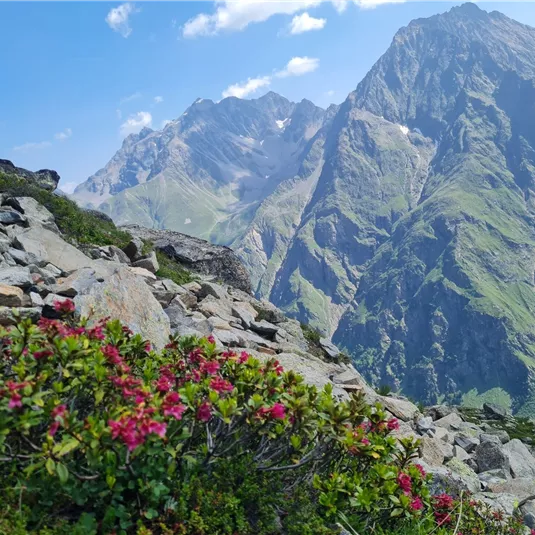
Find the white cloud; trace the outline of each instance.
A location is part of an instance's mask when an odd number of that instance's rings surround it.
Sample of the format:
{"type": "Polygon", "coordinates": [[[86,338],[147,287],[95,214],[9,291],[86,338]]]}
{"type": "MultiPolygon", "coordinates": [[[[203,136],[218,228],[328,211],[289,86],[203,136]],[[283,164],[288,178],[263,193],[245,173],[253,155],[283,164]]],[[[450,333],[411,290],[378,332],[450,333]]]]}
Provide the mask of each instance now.
{"type": "Polygon", "coordinates": [[[63,131],[55,134],[54,138],[60,141],[63,141],[71,137],[72,135],[72,130],[69,128],[67,128],[63,131]]]}
{"type": "MultiPolygon", "coordinates": [[[[347,7],[349,0],[332,0],[332,2],[336,10],[340,13],[344,12],[347,7]]],[[[357,3],[359,2],[354,2],[357,3]]]]}
{"type": "Polygon", "coordinates": [[[387,4],[392,3],[405,3],[406,0],[354,0],[355,3],[360,7],[364,9],[372,9],[379,5],[387,4]]]}
{"type": "Polygon", "coordinates": [[[242,30],[252,23],[262,22],[274,15],[281,14],[291,15],[305,9],[319,5],[323,0],[278,0],[272,1],[242,0],[238,1],[224,0],[216,2],[217,7],[216,12],[210,15],[202,13],[191,19],[182,28],[184,37],[192,37],[217,34],[221,31],[237,31],[242,30]]]}
{"type": "Polygon", "coordinates": [[[111,29],[121,34],[125,39],[131,34],[132,30],[129,24],[129,19],[130,15],[138,11],[132,3],[128,2],[110,10],[105,20],[111,29]]]}
{"type": "Polygon", "coordinates": [[[161,122],[161,129],[164,129],[167,125],[171,123],[173,121],[169,120],[166,119],[161,122]]]}
{"type": "Polygon", "coordinates": [[[52,145],[49,141],[43,141],[41,142],[29,142],[22,145],[13,147],[12,151],[21,152],[27,152],[33,150],[37,150],[46,148],[52,145]]]}
{"type": "Polygon", "coordinates": [[[326,19],[321,18],[317,18],[311,17],[306,11],[300,15],[296,15],[292,20],[290,27],[290,33],[293,35],[299,34],[310,31],[323,29],[326,23],[326,19]]]}
{"type": "Polygon", "coordinates": [[[142,96],[140,92],[136,92],[128,96],[122,98],[119,102],[120,105],[127,103],[140,98],[142,96]]]}
{"type": "Polygon", "coordinates": [[[222,94],[223,98],[234,96],[234,97],[243,98],[255,92],[259,89],[266,86],[270,85],[271,81],[271,77],[265,76],[266,77],[250,78],[245,82],[240,84],[240,83],[229,86],[222,94]]]}
{"type": "Polygon", "coordinates": [[[118,119],[121,119],[122,117],[122,111],[120,109],[116,109],[116,114],[118,119]]]}
{"type": "Polygon", "coordinates": [[[330,90],[325,93],[327,95],[325,96],[331,97],[335,95],[336,91],[332,90],[330,90]]]}
{"type": "Polygon", "coordinates": [[[139,133],[143,127],[150,127],[152,124],[152,116],[149,112],[141,111],[134,114],[130,115],[128,119],[120,126],[120,132],[123,137],[133,133],[139,133]]]}
{"type": "Polygon", "coordinates": [[[277,72],[275,75],[280,78],[283,78],[291,76],[301,76],[308,73],[315,71],[319,66],[320,60],[317,58],[311,58],[304,56],[306,57],[295,57],[291,59],[283,70],[277,72]]]}
{"type": "Polygon", "coordinates": [[[154,102],[157,104],[161,103],[164,100],[162,96],[155,96],[154,98],[154,102]]]}
{"type": "Polygon", "coordinates": [[[254,93],[260,89],[270,85],[274,77],[283,78],[293,76],[300,76],[315,71],[319,66],[319,59],[306,57],[294,57],[288,63],[284,69],[277,71],[271,76],[261,76],[254,78],[250,78],[244,82],[231,85],[221,94],[223,98],[231,97],[244,98],[254,93]]]}
{"type": "Polygon", "coordinates": [[[60,183],[59,185],[59,189],[65,193],[69,194],[73,193],[78,184],[74,182],[67,182],[65,183],[60,183]]]}

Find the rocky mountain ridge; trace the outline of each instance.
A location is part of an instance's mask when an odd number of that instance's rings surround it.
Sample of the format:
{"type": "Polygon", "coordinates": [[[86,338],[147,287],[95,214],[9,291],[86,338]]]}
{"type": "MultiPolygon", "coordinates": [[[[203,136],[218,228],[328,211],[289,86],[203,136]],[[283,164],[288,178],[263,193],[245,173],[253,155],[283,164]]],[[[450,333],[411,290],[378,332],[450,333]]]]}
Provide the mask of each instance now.
{"type": "MultiPolygon", "coordinates": [[[[456,494],[468,492],[509,516],[520,508],[527,526],[535,527],[534,493],[535,461],[532,451],[534,425],[514,419],[501,408],[486,404],[483,411],[467,410],[442,405],[420,410],[408,399],[393,395],[380,395],[370,388],[352,365],[345,363],[337,348],[325,340],[311,340],[298,322],[287,317],[270,302],[258,300],[246,291],[230,284],[217,283],[227,275],[221,268],[231,254],[228,249],[173,232],[130,227],[131,239],[122,249],[112,245],[75,245],[68,243],[56,224],[54,215],[32,197],[15,197],[4,189],[0,197],[0,324],[10,326],[20,317],[37,321],[41,317],[56,318],[55,302],[72,300],[78,313],[94,321],[111,315],[146,337],[157,349],[164,346],[170,334],[205,336],[213,336],[220,349],[243,350],[263,360],[275,357],[287,369],[292,369],[302,374],[307,382],[318,386],[331,385],[336,395],[343,398],[353,391],[363,391],[369,403],[381,403],[391,415],[401,421],[394,435],[397,439],[412,437],[421,441],[418,461],[432,477],[431,490],[436,493],[447,491],[456,494]],[[155,251],[148,244],[162,251],[173,249],[189,268],[199,267],[194,281],[180,284],[157,275],[160,269],[155,251]],[[212,261],[195,266],[195,258],[205,261],[208,256],[212,261]]],[[[248,282],[247,278],[237,278],[238,286],[248,282]]]]}

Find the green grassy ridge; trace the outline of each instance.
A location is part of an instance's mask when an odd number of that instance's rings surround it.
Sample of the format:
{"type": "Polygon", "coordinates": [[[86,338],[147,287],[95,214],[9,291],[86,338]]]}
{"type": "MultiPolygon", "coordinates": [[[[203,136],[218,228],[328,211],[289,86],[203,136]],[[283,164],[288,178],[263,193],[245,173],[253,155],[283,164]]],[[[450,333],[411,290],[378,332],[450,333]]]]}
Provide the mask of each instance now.
{"type": "Polygon", "coordinates": [[[47,208],[54,216],[58,227],[67,241],[76,244],[90,244],[99,246],[114,245],[120,248],[124,247],[131,239],[129,234],[119,229],[111,222],[102,219],[90,212],[81,209],[74,201],[43,189],[15,175],[0,174],[0,193],[6,193],[16,197],[31,197],[47,208]]]}
{"type": "MultiPolygon", "coordinates": [[[[114,223],[103,219],[91,212],[82,209],[73,201],[65,197],[50,192],[32,184],[27,181],[16,176],[0,173],[0,193],[6,193],[16,197],[31,197],[47,208],[54,215],[56,223],[65,240],[75,245],[79,244],[100,246],[113,245],[123,249],[131,239],[130,234],[117,228],[114,223]]],[[[155,251],[160,267],[157,275],[162,278],[167,278],[180,285],[190,282],[194,279],[193,275],[179,264],[161,251],[155,251]]],[[[153,248],[153,244],[146,243],[142,254],[148,254],[153,248]]]]}

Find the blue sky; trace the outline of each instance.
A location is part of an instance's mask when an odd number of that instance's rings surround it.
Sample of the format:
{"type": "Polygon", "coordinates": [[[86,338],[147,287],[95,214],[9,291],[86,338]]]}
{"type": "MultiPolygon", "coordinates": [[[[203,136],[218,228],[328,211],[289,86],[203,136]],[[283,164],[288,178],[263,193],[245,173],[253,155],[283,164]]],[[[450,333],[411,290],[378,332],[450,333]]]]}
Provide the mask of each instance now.
{"type": "MultiPolygon", "coordinates": [[[[63,177],[60,186],[68,190],[104,166],[119,147],[124,136],[146,124],[158,130],[164,121],[177,118],[198,97],[218,100],[228,93],[253,99],[271,89],[295,101],[307,98],[321,106],[342,102],[386,49],[397,29],[413,19],[445,11],[459,2],[389,2],[385,0],[288,0],[265,2],[239,0],[235,2],[148,2],[122,3],[96,2],[0,2],[2,81],[0,85],[0,156],[28,169],[53,168],[63,177]]],[[[496,9],[524,23],[535,26],[535,2],[479,2],[481,7],[488,10],[496,9]]]]}

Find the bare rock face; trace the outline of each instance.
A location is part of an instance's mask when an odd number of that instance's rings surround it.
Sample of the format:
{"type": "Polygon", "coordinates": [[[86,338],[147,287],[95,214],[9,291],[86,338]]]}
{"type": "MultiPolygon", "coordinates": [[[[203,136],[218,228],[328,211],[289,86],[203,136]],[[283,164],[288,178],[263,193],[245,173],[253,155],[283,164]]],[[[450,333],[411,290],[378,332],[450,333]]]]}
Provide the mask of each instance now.
{"type": "Polygon", "coordinates": [[[0,172],[3,172],[7,174],[14,174],[29,181],[42,188],[49,191],[54,191],[57,187],[60,177],[56,171],[45,169],[34,172],[21,168],[15,166],[11,161],[0,159],[0,172]]]}
{"type": "Polygon", "coordinates": [[[74,299],[77,309],[81,315],[93,319],[98,319],[109,316],[119,319],[134,331],[150,341],[156,349],[161,349],[168,341],[170,333],[169,319],[143,279],[133,274],[127,269],[122,267],[117,269],[115,273],[102,282],[90,285],[81,291],[74,299]]]}
{"type": "Polygon", "coordinates": [[[128,225],[122,228],[130,233],[134,238],[139,238],[146,241],[151,241],[156,249],[161,251],[181,264],[187,269],[202,274],[211,276],[245,292],[251,292],[251,283],[249,275],[243,264],[232,250],[228,247],[215,245],[203,240],[177,232],[172,231],[148,229],[137,225],[128,225]]]}

